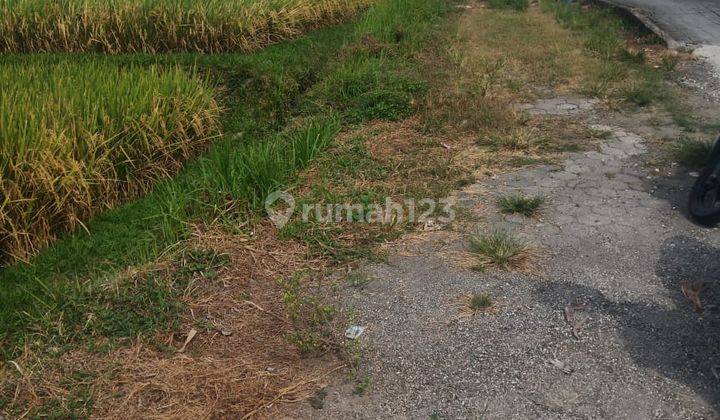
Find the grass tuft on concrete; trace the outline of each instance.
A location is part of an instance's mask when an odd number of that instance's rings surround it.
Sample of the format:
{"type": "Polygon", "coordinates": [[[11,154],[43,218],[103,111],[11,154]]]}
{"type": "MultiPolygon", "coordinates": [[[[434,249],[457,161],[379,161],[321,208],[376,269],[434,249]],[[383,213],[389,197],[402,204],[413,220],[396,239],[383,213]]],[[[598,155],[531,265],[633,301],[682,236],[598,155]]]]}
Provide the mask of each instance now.
{"type": "Polygon", "coordinates": [[[533,197],[527,197],[519,195],[500,197],[498,203],[502,212],[508,214],[521,214],[528,218],[536,215],[545,201],[544,197],[537,196],[533,197]]]}
{"type": "Polygon", "coordinates": [[[470,250],[478,256],[480,268],[495,267],[505,270],[509,270],[523,267],[527,262],[531,255],[531,245],[515,236],[503,231],[500,231],[492,234],[470,238],[470,250]]]}
{"type": "Polygon", "coordinates": [[[494,306],[494,302],[490,295],[483,293],[478,294],[469,295],[468,306],[471,310],[478,312],[491,310],[494,306]]]}

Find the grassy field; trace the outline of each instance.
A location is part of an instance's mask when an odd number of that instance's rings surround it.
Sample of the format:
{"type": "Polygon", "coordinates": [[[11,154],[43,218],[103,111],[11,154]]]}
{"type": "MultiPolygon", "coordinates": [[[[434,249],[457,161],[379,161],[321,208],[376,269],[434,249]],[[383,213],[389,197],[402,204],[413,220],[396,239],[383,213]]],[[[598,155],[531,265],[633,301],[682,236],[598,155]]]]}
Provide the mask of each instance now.
{"type": "Polygon", "coordinates": [[[328,24],[337,23],[371,4],[372,0],[190,0],[65,0],[61,1],[29,0],[0,0],[0,52],[86,52],[125,53],[197,52],[212,53],[238,51],[248,52],[282,40],[295,37],[309,30],[328,24]]]}
{"type": "Polygon", "coordinates": [[[21,260],[43,248],[61,232],[74,229],[95,213],[150,190],[154,181],[176,172],[185,160],[203,150],[219,132],[220,109],[214,98],[214,90],[199,78],[177,67],[165,69],[135,66],[122,67],[99,60],[76,63],[65,61],[53,63],[39,57],[20,63],[0,65],[0,139],[0,184],[3,194],[0,204],[0,261],[21,260]]]}

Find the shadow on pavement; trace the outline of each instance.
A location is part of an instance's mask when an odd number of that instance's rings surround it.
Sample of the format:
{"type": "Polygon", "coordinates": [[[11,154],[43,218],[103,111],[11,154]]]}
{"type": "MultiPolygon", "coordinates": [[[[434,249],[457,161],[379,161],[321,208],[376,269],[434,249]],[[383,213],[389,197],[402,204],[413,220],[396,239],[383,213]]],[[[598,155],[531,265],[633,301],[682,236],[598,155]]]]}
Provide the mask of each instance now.
{"type": "MultiPolygon", "coordinates": [[[[720,248],[709,246],[689,236],[676,236],[664,241],[656,266],[656,274],[673,304],[663,306],[627,300],[617,301],[610,300],[598,290],[580,284],[554,282],[536,291],[543,302],[553,302],[561,307],[577,301],[586,302],[584,310],[591,318],[606,317],[614,320],[627,351],[638,366],[653,369],[668,378],[686,384],[716,409],[720,409],[720,379],[716,378],[713,368],[720,375],[720,248]],[[691,303],[681,292],[682,282],[705,283],[700,295],[703,306],[702,313],[695,312],[691,303]]],[[[592,334],[592,327],[585,333],[592,334]]]]}

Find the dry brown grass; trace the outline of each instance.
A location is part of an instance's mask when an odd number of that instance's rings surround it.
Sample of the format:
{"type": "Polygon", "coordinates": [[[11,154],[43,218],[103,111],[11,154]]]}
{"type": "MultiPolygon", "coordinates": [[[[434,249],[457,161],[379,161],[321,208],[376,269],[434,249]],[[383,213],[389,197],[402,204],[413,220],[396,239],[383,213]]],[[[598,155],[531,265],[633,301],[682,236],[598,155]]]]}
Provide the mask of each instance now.
{"type": "Polygon", "coordinates": [[[529,116],[515,105],[533,101],[547,92],[562,94],[579,90],[602,64],[584,52],[582,40],[556,23],[553,16],[533,7],[524,13],[487,9],[480,3],[474,3],[472,8],[460,16],[456,32],[440,43],[437,50],[428,52],[425,60],[429,63],[427,77],[439,81],[432,84],[431,92],[427,97],[425,121],[429,121],[431,129],[457,139],[464,145],[453,159],[454,164],[466,172],[472,172],[476,180],[520,166],[560,161],[563,152],[587,150],[595,147],[597,136],[581,121],[573,117],[529,116]],[[468,147],[471,143],[479,147],[468,147]]]}
{"type": "MultiPolygon", "coordinates": [[[[188,309],[183,315],[182,327],[176,331],[160,332],[152,339],[134,340],[133,344],[104,355],[79,348],[66,353],[59,359],[38,358],[27,346],[25,354],[0,370],[0,389],[12,398],[5,405],[19,413],[72,413],[107,418],[241,418],[254,415],[269,416],[279,405],[303,400],[321,384],[329,373],[342,367],[342,362],[332,357],[305,360],[296,346],[286,338],[299,327],[288,314],[283,298],[285,291],[278,280],[303,270],[321,271],[327,262],[310,256],[306,245],[295,242],[279,242],[271,228],[260,227],[251,237],[235,237],[215,231],[198,231],[197,238],[189,244],[221,252],[230,256],[231,265],[212,281],[197,279],[187,299],[188,309]],[[78,392],[92,400],[92,406],[76,407],[78,392]],[[183,350],[189,331],[194,329],[198,332],[183,350]],[[198,322],[211,327],[200,328],[198,322]]],[[[151,269],[173,274],[173,264],[161,262],[151,269]]],[[[141,275],[144,270],[136,270],[126,275],[141,275]]]]}

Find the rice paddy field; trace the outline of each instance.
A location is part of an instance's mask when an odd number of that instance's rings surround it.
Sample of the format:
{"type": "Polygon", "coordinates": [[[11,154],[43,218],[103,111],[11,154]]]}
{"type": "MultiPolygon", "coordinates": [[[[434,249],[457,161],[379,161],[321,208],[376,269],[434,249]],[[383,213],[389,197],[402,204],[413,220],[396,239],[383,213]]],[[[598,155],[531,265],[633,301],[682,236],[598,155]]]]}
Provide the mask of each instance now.
{"type": "Polygon", "coordinates": [[[42,0],[0,0],[0,189],[0,265],[27,260],[64,233],[82,228],[90,216],[151,191],[156,181],[176,174],[186,161],[206,149],[221,133],[221,94],[217,77],[213,82],[196,71],[194,54],[227,52],[246,53],[326,25],[335,24],[365,8],[372,0],[181,0],[66,0],[49,2],[42,0]]]}
{"type": "Polygon", "coordinates": [[[177,171],[184,161],[204,148],[219,132],[219,107],[214,98],[214,90],[200,78],[177,67],[171,68],[128,66],[121,67],[98,60],[77,64],[70,61],[50,63],[40,59],[24,63],[2,65],[0,72],[0,161],[0,187],[4,193],[0,205],[0,245],[4,259],[23,259],[48,244],[58,232],[75,229],[96,212],[147,192],[155,180],[177,171]]]}
{"type": "Polygon", "coordinates": [[[370,4],[371,0],[109,0],[0,0],[0,52],[86,52],[127,53],[198,52],[207,53],[251,51],[282,40],[294,37],[309,30],[325,25],[339,22],[370,4]]]}

